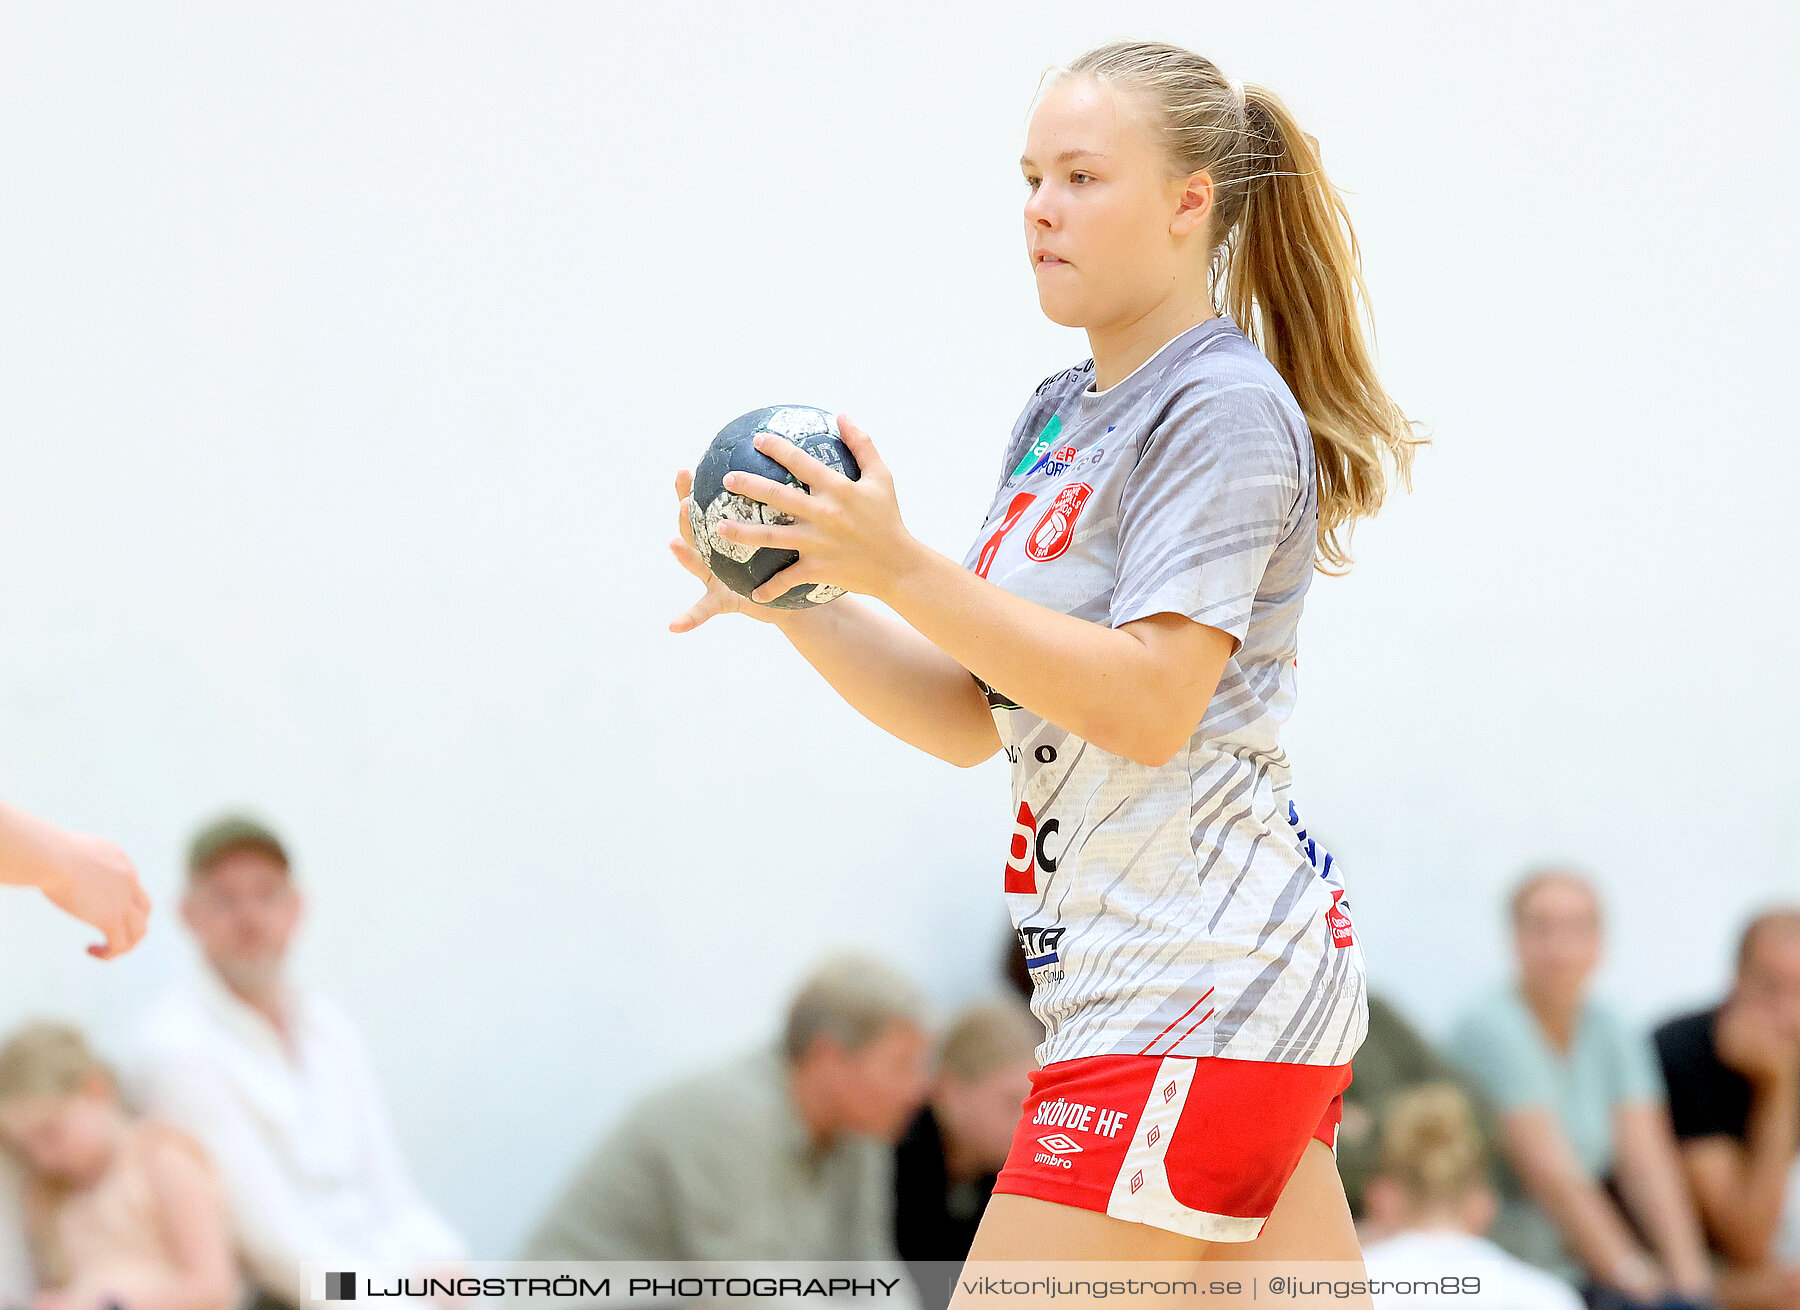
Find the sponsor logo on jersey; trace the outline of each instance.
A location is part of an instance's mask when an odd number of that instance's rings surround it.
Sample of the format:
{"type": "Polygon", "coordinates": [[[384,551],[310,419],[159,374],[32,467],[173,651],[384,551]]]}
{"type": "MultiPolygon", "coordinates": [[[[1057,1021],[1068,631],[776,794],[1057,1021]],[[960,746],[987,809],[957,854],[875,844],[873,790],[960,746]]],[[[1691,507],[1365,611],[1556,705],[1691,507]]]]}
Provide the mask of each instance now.
{"type": "Polygon", "coordinates": [[[1021,802],[1015,820],[1015,826],[1009,845],[1009,856],[1006,866],[1004,890],[1009,893],[1018,892],[1035,894],[1038,890],[1036,873],[1039,868],[1048,873],[1054,873],[1058,860],[1047,855],[1044,841],[1059,829],[1059,821],[1051,817],[1040,824],[1027,802],[1021,802]]]}
{"type": "Polygon", "coordinates": [[[1093,492],[1092,485],[1079,481],[1062,488],[1026,540],[1025,553],[1033,561],[1046,562],[1056,559],[1066,552],[1072,542],[1076,521],[1093,492]]]}
{"type": "MultiPolygon", "coordinates": [[[[975,675],[972,675],[982,691],[990,709],[1016,710],[1022,708],[1019,704],[975,675]]],[[[1009,759],[1016,755],[1016,748],[1009,748],[1009,759]]]]}
{"type": "Polygon", "coordinates": [[[1015,478],[1031,469],[1053,449],[1062,426],[1059,414],[1053,414],[1013,471],[1010,477],[1015,478]]]}
{"type": "Polygon", "coordinates": [[[983,546],[977,560],[975,575],[986,579],[1004,537],[1016,524],[1036,498],[1034,493],[1020,493],[1014,497],[999,527],[983,546]]]}
{"type": "Polygon", "coordinates": [[[1021,948],[1025,954],[1028,973],[1034,984],[1060,981],[1063,974],[1057,947],[1067,929],[1062,926],[1047,927],[1033,926],[1016,929],[1021,948]]]}
{"type": "Polygon", "coordinates": [[[1052,478],[1060,476],[1070,468],[1078,453],[1076,447],[1067,445],[1051,451],[1047,451],[1028,472],[1027,477],[1043,470],[1052,478]]]}
{"type": "Polygon", "coordinates": [[[1333,904],[1327,915],[1327,921],[1331,928],[1333,945],[1337,947],[1345,947],[1353,944],[1352,926],[1350,918],[1344,907],[1343,898],[1345,894],[1342,889],[1332,889],[1333,904]]]}
{"type": "MultiPolygon", "coordinates": [[[[1333,858],[1329,852],[1323,850],[1301,825],[1296,806],[1290,801],[1288,818],[1294,837],[1302,853],[1311,865],[1319,871],[1320,878],[1329,878],[1333,865],[1333,858]]],[[[1333,902],[1326,916],[1334,946],[1340,948],[1352,945],[1354,941],[1352,924],[1345,899],[1345,888],[1330,887],[1333,902]]]]}
{"type": "MultiPolygon", "coordinates": [[[[1126,1112],[1059,1098],[1039,1105],[1032,1125],[1072,1129],[1111,1138],[1117,1137],[1130,1117],[1126,1112]]],[[[1060,1133],[1038,1139],[1039,1143],[1061,1153],[1079,1152],[1083,1148],[1065,1134],[1060,1133]]]]}
{"type": "Polygon", "coordinates": [[[1294,832],[1294,837],[1304,855],[1312,866],[1319,870],[1320,878],[1328,877],[1332,868],[1333,858],[1330,853],[1319,847],[1315,839],[1310,838],[1302,826],[1294,803],[1290,800],[1289,813],[1289,823],[1294,832]]]}

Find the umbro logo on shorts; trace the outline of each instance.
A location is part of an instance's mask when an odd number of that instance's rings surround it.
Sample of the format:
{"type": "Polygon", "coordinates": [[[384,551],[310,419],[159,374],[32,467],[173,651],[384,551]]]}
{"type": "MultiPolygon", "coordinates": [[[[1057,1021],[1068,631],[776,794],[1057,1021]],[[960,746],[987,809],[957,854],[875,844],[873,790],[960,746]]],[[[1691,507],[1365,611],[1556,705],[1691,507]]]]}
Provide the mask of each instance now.
{"type": "Polygon", "coordinates": [[[1067,1135],[1058,1133],[1038,1138],[1039,1144],[1055,1154],[1070,1154],[1082,1152],[1084,1148],[1067,1135]]]}

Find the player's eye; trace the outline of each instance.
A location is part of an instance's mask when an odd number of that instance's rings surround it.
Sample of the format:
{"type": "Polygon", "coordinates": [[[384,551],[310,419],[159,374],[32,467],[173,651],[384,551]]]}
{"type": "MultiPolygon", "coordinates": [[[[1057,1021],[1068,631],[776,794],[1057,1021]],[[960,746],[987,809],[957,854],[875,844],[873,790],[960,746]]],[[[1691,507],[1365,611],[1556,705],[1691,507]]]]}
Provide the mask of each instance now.
{"type": "Polygon", "coordinates": [[[1024,179],[1029,189],[1035,190],[1040,183],[1040,178],[1028,176],[1024,179]]]}
{"type": "Polygon", "coordinates": [[[1092,180],[1092,176],[1080,171],[1076,171],[1070,175],[1072,183],[1080,179],[1092,180]]]}

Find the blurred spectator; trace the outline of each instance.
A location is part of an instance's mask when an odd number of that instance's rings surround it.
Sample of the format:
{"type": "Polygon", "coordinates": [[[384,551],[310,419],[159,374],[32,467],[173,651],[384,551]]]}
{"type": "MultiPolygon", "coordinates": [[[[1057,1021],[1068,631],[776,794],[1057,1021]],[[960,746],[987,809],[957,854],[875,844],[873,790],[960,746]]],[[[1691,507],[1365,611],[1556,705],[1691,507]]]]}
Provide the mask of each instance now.
{"type": "Polygon", "coordinates": [[[1403,1279],[1480,1278],[1479,1295],[1424,1296],[1392,1293],[1374,1295],[1375,1310],[1420,1310],[1420,1306],[1480,1304],[1490,1310],[1579,1310],[1583,1302],[1566,1282],[1514,1256],[1482,1236],[1497,1214],[1497,1200],[1488,1185],[1487,1151],[1469,1097],[1453,1083],[1426,1083],[1401,1091],[1388,1103],[1379,1145],[1379,1172],[1368,1181],[1367,1200],[1377,1224],[1391,1236],[1364,1246],[1364,1257],[1372,1277],[1403,1279]]]}
{"type": "Polygon", "coordinates": [[[373,1068],[350,1018],[318,990],[287,978],[286,957],[303,909],[284,847],[273,831],[249,819],[231,816],[203,829],[192,842],[181,914],[203,953],[205,966],[173,986],[152,1008],[139,1034],[125,1084],[138,1105],[185,1128],[204,1144],[224,1178],[242,1258],[266,1300],[293,1305],[309,1300],[305,1266],[343,1258],[417,1263],[422,1273],[438,1273],[464,1256],[460,1237],[419,1197],[401,1157],[373,1068]]]}
{"type": "Polygon", "coordinates": [[[649,1094],[632,1107],[570,1180],[528,1242],[526,1258],[588,1260],[891,1259],[892,1146],[919,1107],[929,1079],[929,1044],[922,1027],[920,1001],[910,981],[876,960],[846,956],[824,964],[804,982],[790,1007],[782,1039],[649,1094]]]}
{"type": "Polygon", "coordinates": [[[23,1171],[9,1151],[0,1150],[0,1310],[13,1310],[27,1306],[33,1298],[35,1283],[30,1256],[25,1241],[22,1203],[23,1171]]]}
{"type": "Polygon", "coordinates": [[[1513,894],[1511,914],[1519,977],[1467,1013],[1453,1036],[1450,1055],[1478,1081],[1500,1106],[1503,1147],[1536,1207],[1520,1221],[1547,1225],[1560,1240],[1562,1251],[1549,1268],[1572,1282],[1579,1281],[1589,1303],[1656,1304],[1673,1292],[1696,1301],[1711,1298],[1712,1279],[1695,1214],[1682,1179],[1651,1043],[1584,993],[1601,951],[1601,907],[1588,882],[1564,870],[1546,869],[1530,874],[1513,894]]]}
{"type": "Polygon", "coordinates": [[[1352,1082],[1344,1093],[1344,1108],[1338,1136],[1337,1162],[1354,1218],[1365,1242],[1387,1237],[1380,1216],[1371,1213],[1364,1193],[1381,1168],[1382,1134],[1391,1105],[1407,1089],[1428,1083],[1449,1083],[1460,1089],[1467,1099],[1485,1151],[1488,1186],[1496,1196],[1512,1202],[1486,1231],[1486,1237],[1512,1254],[1537,1265],[1555,1258],[1558,1243],[1542,1241],[1543,1226],[1519,1222],[1519,1216],[1529,1210],[1523,1187],[1499,1146],[1499,1115],[1492,1101],[1474,1081],[1430,1045],[1393,1005],[1373,992],[1368,999],[1368,1034],[1354,1056],[1352,1082]]]}
{"type": "Polygon", "coordinates": [[[942,1040],[928,1102],[920,1109],[897,1148],[895,1160],[895,1246],[903,1260],[964,1261],[1000,1169],[1004,1165],[1030,1084],[1030,1074],[1039,1067],[1036,1052],[1045,1030],[1021,1002],[1010,996],[968,1008],[952,1024],[942,1040]]]}
{"type": "Polygon", "coordinates": [[[24,1027],[0,1047],[0,1142],[25,1166],[24,1221],[32,1262],[43,1290],[34,1300],[35,1310],[94,1310],[110,1304],[137,1310],[228,1310],[239,1293],[222,1190],[202,1147],[182,1131],[151,1119],[131,1121],[121,1109],[111,1076],[74,1028],[41,1022],[24,1027]]]}
{"type": "Polygon", "coordinates": [[[108,960],[131,949],[143,936],[151,906],[130,860],[117,845],[98,837],[65,831],[0,801],[0,885],[35,886],[56,906],[101,931],[106,940],[86,948],[95,957],[108,960]]]}
{"type": "Polygon", "coordinates": [[[1733,989],[1720,1005],[1665,1022],[1654,1034],[1686,1176],[1714,1246],[1729,1265],[1720,1287],[1728,1303],[1743,1310],[1800,1310],[1800,1152],[1800,907],[1781,907],[1756,916],[1741,934],[1733,989]]]}

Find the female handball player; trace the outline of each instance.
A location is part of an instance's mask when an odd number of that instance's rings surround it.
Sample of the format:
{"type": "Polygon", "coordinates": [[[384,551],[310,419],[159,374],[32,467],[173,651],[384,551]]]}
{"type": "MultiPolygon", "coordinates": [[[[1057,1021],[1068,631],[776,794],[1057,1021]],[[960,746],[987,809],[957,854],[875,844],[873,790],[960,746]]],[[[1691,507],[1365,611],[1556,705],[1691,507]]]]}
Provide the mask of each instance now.
{"type": "Polygon", "coordinates": [[[1300,826],[1278,732],[1294,706],[1297,621],[1313,571],[1345,567],[1347,534],[1411,468],[1412,426],[1378,382],[1361,323],[1363,288],[1354,234],[1313,142],[1271,92],[1226,78],[1210,60],[1171,45],[1132,42],[1104,45],[1057,71],[1032,112],[1023,159],[1025,241],[1042,311],[1057,324],[1085,329],[1093,358],[1039,384],[1010,435],[987,520],[960,563],[925,547],[904,528],[891,477],[867,434],[839,414],[840,433],[862,468],[854,482],[768,433],[757,445],[810,486],[810,493],[739,471],[724,485],[791,516],[792,523],[720,524],[728,541],[798,551],[798,560],[754,593],[761,602],[802,583],[829,582],[884,602],[899,621],[849,597],[805,611],[751,605],[712,579],[688,527],[689,472],[676,476],[682,537],[670,549],[707,592],[669,627],[683,633],[724,612],[772,623],[852,706],[890,733],[942,759],[969,767],[1004,749],[1011,762],[1015,822],[1003,888],[1035,984],[1032,1008],[1047,1028],[1040,1069],[969,1260],[1361,1259],[1333,1154],[1342,1093],[1366,1025],[1365,974],[1340,871],[1300,826]]]}

